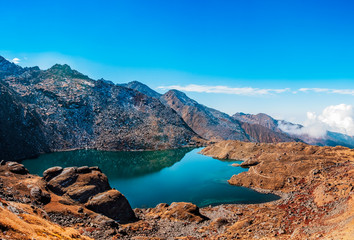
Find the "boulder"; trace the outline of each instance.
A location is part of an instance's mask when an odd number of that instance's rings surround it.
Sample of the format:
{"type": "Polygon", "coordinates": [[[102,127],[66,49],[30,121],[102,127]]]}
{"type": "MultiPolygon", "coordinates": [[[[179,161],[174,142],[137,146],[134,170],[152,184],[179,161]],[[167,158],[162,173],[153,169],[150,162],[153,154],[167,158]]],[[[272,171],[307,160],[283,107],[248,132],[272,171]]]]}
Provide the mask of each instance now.
{"type": "Polygon", "coordinates": [[[58,166],[54,167],[48,169],[43,172],[43,176],[44,180],[48,181],[50,180],[61,173],[63,169],[62,167],[58,166]]]}
{"type": "Polygon", "coordinates": [[[67,192],[67,188],[75,182],[78,176],[77,172],[75,167],[70,167],[62,170],[60,174],[56,176],[49,181],[48,180],[47,186],[48,186],[50,190],[59,195],[62,195],[67,192]]]}
{"type": "Polygon", "coordinates": [[[50,202],[51,200],[50,194],[48,192],[44,191],[42,191],[42,189],[37,186],[35,186],[31,188],[30,193],[31,198],[37,202],[37,203],[41,203],[46,204],[50,202]]]}
{"type": "Polygon", "coordinates": [[[12,173],[24,175],[29,173],[29,171],[25,168],[23,164],[20,164],[16,162],[8,162],[7,164],[9,171],[14,172],[12,173]]]}
{"type": "Polygon", "coordinates": [[[67,197],[68,196],[72,199],[81,203],[83,203],[87,202],[89,198],[100,192],[95,185],[88,185],[86,186],[74,187],[69,189],[66,193],[67,197]]]}
{"type": "Polygon", "coordinates": [[[155,208],[151,209],[148,215],[153,218],[157,218],[158,217],[167,219],[175,221],[192,222],[196,222],[198,223],[208,219],[208,218],[204,216],[199,212],[199,208],[195,205],[191,203],[183,202],[174,202],[169,206],[168,204],[164,203],[157,205],[155,208]]]}
{"type": "Polygon", "coordinates": [[[130,222],[136,220],[136,217],[128,201],[125,196],[115,189],[111,189],[111,190],[98,194],[90,199],[85,205],[89,209],[96,212],[100,213],[104,215],[122,223],[130,222]]]}
{"type": "Polygon", "coordinates": [[[47,184],[50,190],[57,194],[62,195],[67,195],[73,200],[77,201],[81,203],[85,203],[91,197],[97,194],[111,189],[107,178],[99,169],[86,167],[82,167],[78,168],[74,167],[70,167],[62,170],[58,169],[53,169],[47,173],[45,179],[50,179],[47,184]],[[56,173],[57,175],[51,178],[50,176],[54,176],[56,173]],[[57,174],[58,172],[61,174],[57,174]]]}
{"type": "MultiPolygon", "coordinates": [[[[130,222],[136,219],[135,215],[127,199],[118,191],[111,188],[108,182],[108,178],[101,171],[98,167],[90,167],[84,166],[82,167],[71,167],[63,169],[59,167],[55,167],[47,170],[43,173],[43,178],[46,182],[49,189],[56,194],[66,197],[66,199],[82,203],[89,209],[120,222],[130,222]]],[[[35,189],[32,193],[36,196],[40,196],[39,190],[35,189]]]]}
{"type": "Polygon", "coordinates": [[[87,173],[91,172],[92,168],[91,170],[88,166],[81,166],[83,167],[79,167],[77,170],[78,173],[87,173]]]}

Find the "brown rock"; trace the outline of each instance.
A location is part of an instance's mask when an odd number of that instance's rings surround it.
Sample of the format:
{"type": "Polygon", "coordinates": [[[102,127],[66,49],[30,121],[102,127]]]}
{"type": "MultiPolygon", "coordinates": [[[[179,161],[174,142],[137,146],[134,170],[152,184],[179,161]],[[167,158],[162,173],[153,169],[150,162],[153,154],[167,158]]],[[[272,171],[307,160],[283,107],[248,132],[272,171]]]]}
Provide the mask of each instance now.
{"type": "Polygon", "coordinates": [[[255,165],[259,164],[259,161],[258,161],[254,159],[249,159],[245,161],[240,164],[240,166],[245,167],[255,166],[255,165]]]}
{"type": "Polygon", "coordinates": [[[93,211],[97,212],[109,217],[122,223],[133,221],[136,219],[135,215],[129,203],[125,197],[118,191],[113,189],[108,191],[98,194],[89,200],[85,205],[89,209],[93,211]]]}
{"type": "Polygon", "coordinates": [[[24,175],[29,173],[29,171],[25,168],[23,164],[20,164],[16,162],[8,162],[7,165],[9,169],[9,171],[13,172],[14,173],[24,175]]]}
{"type": "Polygon", "coordinates": [[[30,193],[31,197],[36,201],[40,203],[46,204],[50,202],[51,198],[49,193],[45,191],[41,191],[43,190],[37,186],[35,186],[31,188],[30,193]]]}
{"type": "Polygon", "coordinates": [[[209,218],[204,216],[199,212],[199,208],[195,205],[191,203],[181,202],[174,202],[169,206],[169,205],[164,203],[162,204],[157,205],[156,208],[151,209],[151,210],[148,215],[151,217],[156,218],[156,216],[167,219],[175,221],[182,221],[195,222],[199,223],[209,218]]]}
{"type": "Polygon", "coordinates": [[[92,170],[87,166],[81,166],[83,167],[79,167],[77,170],[78,173],[88,173],[92,170]]]}
{"type": "Polygon", "coordinates": [[[48,181],[52,179],[54,177],[58,175],[62,172],[63,168],[59,166],[55,166],[57,167],[53,167],[48,169],[43,172],[43,176],[44,180],[48,181]]]}
{"type": "Polygon", "coordinates": [[[98,193],[97,186],[93,185],[86,185],[88,186],[73,187],[67,190],[66,195],[70,197],[72,199],[81,203],[83,203],[87,202],[88,199],[98,193]]]}
{"type": "Polygon", "coordinates": [[[76,180],[78,176],[77,172],[75,167],[71,167],[69,168],[65,168],[60,174],[53,178],[48,182],[48,186],[50,189],[52,191],[57,194],[62,195],[67,192],[67,189],[66,188],[73,184],[76,180]]]}
{"type": "Polygon", "coordinates": [[[51,179],[48,183],[48,187],[57,194],[62,195],[67,195],[72,199],[79,202],[84,203],[91,197],[97,194],[111,189],[109,185],[107,177],[97,168],[90,169],[89,167],[83,167],[79,168],[71,167],[63,169],[60,174],[51,179]]]}

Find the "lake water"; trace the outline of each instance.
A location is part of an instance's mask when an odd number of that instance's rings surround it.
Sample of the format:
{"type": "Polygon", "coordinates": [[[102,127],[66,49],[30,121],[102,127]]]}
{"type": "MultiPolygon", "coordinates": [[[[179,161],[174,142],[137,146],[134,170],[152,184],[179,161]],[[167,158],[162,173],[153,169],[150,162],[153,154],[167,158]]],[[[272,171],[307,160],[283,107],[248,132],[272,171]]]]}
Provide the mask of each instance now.
{"type": "Polygon", "coordinates": [[[227,181],[232,175],[248,170],[243,168],[230,166],[233,163],[240,163],[240,161],[223,161],[199,154],[197,153],[202,149],[185,149],[133,152],[111,152],[92,150],[82,150],[45,154],[35,159],[25,160],[22,162],[29,171],[33,174],[37,174],[41,176],[44,170],[54,166],[60,166],[64,167],[75,166],[98,166],[108,177],[111,187],[115,188],[124,194],[133,208],[155,207],[158,203],[168,203],[181,201],[194,203],[200,207],[225,203],[260,203],[279,199],[279,197],[271,194],[262,194],[246,188],[228,185],[227,181]]]}

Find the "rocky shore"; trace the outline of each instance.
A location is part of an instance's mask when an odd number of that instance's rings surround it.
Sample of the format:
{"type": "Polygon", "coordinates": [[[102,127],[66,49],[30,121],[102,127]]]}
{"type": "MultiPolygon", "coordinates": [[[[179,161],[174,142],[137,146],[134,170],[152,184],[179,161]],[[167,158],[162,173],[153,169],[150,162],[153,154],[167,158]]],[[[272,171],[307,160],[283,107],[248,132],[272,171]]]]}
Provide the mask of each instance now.
{"type": "Polygon", "coordinates": [[[131,209],[128,201],[119,191],[111,188],[105,175],[96,167],[72,167],[66,168],[56,167],[46,170],[42,177],[30,174],[21,164],[14,162],[0,163],[0,239],[7,239],[353,239],[354,229],[354,203],[353,198],[354,158],[354,150],[341,147],[317,147],[299,143],[260,144],[235,141],[223,141],[205,148],[202,153],[216,158],[245,160],[241,165],[250,169],[229,179],[230,184],[252,188],[282,195],[280,200],[263,204],[227,204],[211,207],[200,208],[190,203],[173,203],[169,205],[162,203],[151,209],[131,209]]]}
{"type": "Polygon", "coordinates": [[[207,147],[202,150],[202,154],[221,159],[235,159],[244,161],[240,166],[249,167],[249,171],[232,176],[228,183],[234,185],[248,187],[259,191],[275,193],[284,196],[280,201],[259,205],[246,206],[252,213],[244,214],[254,221],[252,225],[228,233],[226,237],[257,238],[302,239],[353,239],[354,235],[354,150],[343,147],[325,147],[313,146],[302,143],[284,143],[272,144],[248,143],[236,141],[223,141],[207,147]]]}

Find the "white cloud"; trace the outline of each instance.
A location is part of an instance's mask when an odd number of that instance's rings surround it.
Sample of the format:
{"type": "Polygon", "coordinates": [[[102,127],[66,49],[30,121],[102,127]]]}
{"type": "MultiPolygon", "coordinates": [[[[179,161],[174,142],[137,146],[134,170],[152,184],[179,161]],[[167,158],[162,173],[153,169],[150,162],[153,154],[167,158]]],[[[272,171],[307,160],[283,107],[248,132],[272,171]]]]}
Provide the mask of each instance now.
{"type": "Polygon", "coordinates": [[[191,85],[183,86],[176,85],[166,86],[161,86],[157,88],[159,89],[166,90],[170,89],[174,89],[182,91],[192,92],[209,93],[222,93],[226,94],[245,95],[266,95],[286,92],[291,90],[289,88],[279,89],[264,89],[248,87],[238,88],[233,88],[225,86],[211,86],[203,85],[189,84],[191,85]]]}
{"type": "Polygon", "coordinates": [[[354,95],[354,89],[338,89],[320,88],[301,88],[297,91],[304,92],[308,92],[325,93],[339,94],[348,95],[354,95]]]}
{"type": "Polygon", "coordinates": [[[18,64],[20,63],[20,59],[18,58],[13,58],[12,61],[13,63],[18,64]]]}
{"type": "Polygon", "coordinates": [[[320,138],[324,137],[327,131],[337,132],[349,135],[354,137],[354,111],[352,105],[342,104],[337,105],[332,105],[325,108],[320,115],[316,115],[316,113],[311,112],[307,112],[307,119],[304,124],[302,128],[297,125],[293,125],[284,123],[279,124],[280,129],[281,129],[285,132],[291,133],[297,135],[303,135],[305,134],[315,138],[320,138]]]}
{"type": "Polygon", "coordinates": [[[353,107],[352,105],[340,104],[341,105],[330,106],[324,109],[321,115],[320,115],[316,118],[321,122],[329,126],[329,130],[330,130],[346,134],[352,136],[354,136],[354,114],[353,107]]]}

